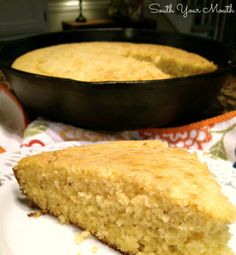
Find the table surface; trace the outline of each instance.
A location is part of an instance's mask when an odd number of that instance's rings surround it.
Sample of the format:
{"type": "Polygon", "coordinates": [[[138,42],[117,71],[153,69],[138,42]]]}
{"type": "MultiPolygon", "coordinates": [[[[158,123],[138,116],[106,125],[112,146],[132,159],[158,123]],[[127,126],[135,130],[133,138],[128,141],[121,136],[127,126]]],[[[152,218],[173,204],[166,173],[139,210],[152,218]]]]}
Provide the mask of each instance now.
{"type": "Polygon", "coordinates": [[[214,106],[216,110],[215,115],[222,113],[224,113],[232,110],[236,110],[236,73],[233,77],[232,75],[231,78],[228,84],[225,85],[222,89],[217,99],[217,102],[211,107],[212,111],[212,114],[214,114],[214,110],[213,112],[214,106]]]}
{"type": "Polygon", "coordinates": [[[155,26],[155,22],[154,22],[151,20],[134,21],[130,20],[123,20],[105,19],[90,19],[92,20],[88,20],[85,22],[78,22],[74,20],[62,21],[62,24],[63,30],[76,29],[81,28],[79,29],[86,28],[94,28],[113,27],[127,27],[144,28],[148,28],[153,29],[155,26]]]}
{"type": "Polygon", "coordinates": [[[78,27],[83,26],[96,25],[107,24],[111,24],[115,22],[111,19],[97,19],[95,20],[88,20],[85,22],[78,22],[74,20],[64,21],[61,23],[68,25],[77,27],[78,25],[78,27]]]}

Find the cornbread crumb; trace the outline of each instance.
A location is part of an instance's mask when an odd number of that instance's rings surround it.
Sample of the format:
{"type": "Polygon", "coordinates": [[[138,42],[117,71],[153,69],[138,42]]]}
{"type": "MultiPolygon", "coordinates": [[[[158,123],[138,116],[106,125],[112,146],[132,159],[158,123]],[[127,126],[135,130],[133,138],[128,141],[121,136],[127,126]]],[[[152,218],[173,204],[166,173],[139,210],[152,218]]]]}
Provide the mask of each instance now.
{"type": "Polygon", "coordinates": [[[90,81],[94,82],[107,81],[121,81],[146,80],[167,79],[177,77],[181,77],[211,72],[218,68],[215,64],[196,54],[172,47],[154,44],[119,42],[82,42],[78,43],[62,44],[34,50],[27,53],[17,58],[12,65],[13,68],[24,71],[53,77],[68,78],[81,81],[90,81]]]}
{"type": "Polygon", "coordinates": [[[30,218],[31,217],[37,218],[41,216],[42,214],[42,212],[41,211],[37,211],[35,212],[31,212],[27,214],[30,218]]]}
{"type": "Polygon", "coordinates": [[[94,254],[96,254],[98,250],[98,247],[96,246],[92,246],[91,248],[91,252],[94,254]]]}
{"type": "Polygon", "coordinates": [[[82,243],[84,240],[88,239],[91,235],[89,231],[83,231],[81,232],[76,234],[75,239],[75,243],[78,244],[82,243]]]}
{"type": "Polygon", "coordinates": [[[66,220],[64,216],[63,215],[59,215],[58,218],[58,219],[61,224],[65,224],[66,222],[66,220]]]}
{"type": "Polygon", "coordinates": [[[165,143],[150,140],[146,141],[121,141],[70,148],[58,151],[43,153],[22,159],[13,170],[23,192],[44,211],[59,217],[63,216],[66,222],[72,223],[95,235],[98,239],[124,253],[134,255],[227,255],[234,254],[227,246],[230,235],[228,225],[236,221],[236,210],[222,193],[219,185],[204,163],[200,162],[196,155],[177,148],[168,148],[165,143]]]}

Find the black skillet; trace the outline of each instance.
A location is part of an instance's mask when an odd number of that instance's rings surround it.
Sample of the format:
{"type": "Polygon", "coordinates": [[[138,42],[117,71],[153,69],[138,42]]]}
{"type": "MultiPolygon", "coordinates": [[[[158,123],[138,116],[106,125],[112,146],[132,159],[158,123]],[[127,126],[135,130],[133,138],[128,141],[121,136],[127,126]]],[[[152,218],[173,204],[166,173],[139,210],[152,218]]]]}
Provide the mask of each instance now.
{"type": "MultiPolygon", "coordinates": [[[[220,90],[227,82],[231,71],[236,68],[236,52],[215,41],[188,35],[137,29],[93,29],[43,34],[9,42],[0,51],[0,67],[10,82],[17,96],[24,105],[32,110],[37,114],[56,120],[82,127],[93,129],[112,130],[118,130],[153,127],[170,126],[180,119],[192,119],[197,120],[200,115],[216,98],[220,90]],[[216,72],[188,77],[162,80],[123,82],[87,82],[36,75],[12,69],[11,65],[17,57],[31,50],[51,45],[81,41],[123,41],[155,43],[177,47],[199,54],[216,63],[219,68],[216,72]]],[[[116,67],[119,68],[119,62],[116,67]]]]}

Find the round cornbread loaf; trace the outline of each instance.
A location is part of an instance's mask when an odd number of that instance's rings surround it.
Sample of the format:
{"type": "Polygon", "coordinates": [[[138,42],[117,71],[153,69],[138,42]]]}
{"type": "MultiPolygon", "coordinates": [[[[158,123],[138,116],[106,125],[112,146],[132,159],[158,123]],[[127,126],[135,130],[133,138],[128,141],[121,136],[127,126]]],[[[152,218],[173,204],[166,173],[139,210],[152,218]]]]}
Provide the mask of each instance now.
{"type": "Polygon", "coordinates": [[[166,79],[176,77],[186,76],[211,72],[217,69],[215,64],[196,54],[172,47],[153,44],[148,44],[121,42],[83,42],[79,43],[72,43],[56,45],[31,51],[17,58],[11,66],[16,69],[32,73],[55,77],[66,78],[82,81],[121,81],[144,80],[166,79]]]}

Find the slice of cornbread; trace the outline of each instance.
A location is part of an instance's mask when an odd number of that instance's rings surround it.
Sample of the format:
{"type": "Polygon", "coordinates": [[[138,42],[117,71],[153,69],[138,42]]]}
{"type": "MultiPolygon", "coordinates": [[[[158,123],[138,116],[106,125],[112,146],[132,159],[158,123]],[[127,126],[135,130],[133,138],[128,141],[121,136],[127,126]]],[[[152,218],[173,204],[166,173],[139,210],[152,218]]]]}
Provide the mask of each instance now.
{"type": "Polygon", "coordinates": [[[228,231],[228,225],[236,219],[236,210],[222,193],[212,174],[208,170],[207,166],[199,161],[197,156],[184,150],[173,148],[168,148],[166,144],[156,141],[121,141],[101,144],[96,144],[80,147],[68,148],[63,150],[43,153],[22,159],[13,170],[23,193],[45,212],[56,216],[65,221],[77,225],[94,234],[97,238],[111,246],[127,254],[150,255],[227,255],[232,253],[227,246],[230,235],[228,231]]]}

